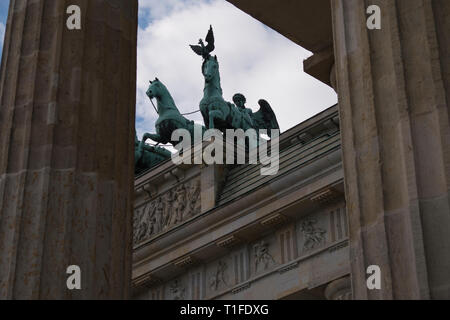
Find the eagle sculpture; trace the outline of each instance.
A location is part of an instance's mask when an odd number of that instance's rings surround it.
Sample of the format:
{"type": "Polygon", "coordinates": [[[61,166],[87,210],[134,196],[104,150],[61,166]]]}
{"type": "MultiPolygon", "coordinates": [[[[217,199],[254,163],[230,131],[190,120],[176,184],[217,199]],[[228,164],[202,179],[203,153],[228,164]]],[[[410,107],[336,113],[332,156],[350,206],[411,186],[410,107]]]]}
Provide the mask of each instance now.
{"type": "Polygon", "coordinates": [[[260,108],[257,112],[252,112],[251,109],[245,108],[245,97],[239,93],[243,101],[236,104],[233,104],[224,100],[220,83],[219,65],[218,64],[217,57],[213,57],[209,54],[215,49],[215,40],[211,24],[205,39],[207,44],[206,46],[201,38],[197,45],[190,45],[191,49],[198,55],[203,57],[202,73],[205,78],[205,87],[210,86],[214,92],[214,95],[211,90],[204,90],[204,96],[200,103],[200,109],[207,128],[217,128],[221,130],[228,128],[242,129],[245,130],[252,128],[258,131],[262,129],[268,129],[268,136],[271,136],[271,129],[279,129],[279,125],[277,121],[276,116],[268,102],[262,99],[258,101],[260,108]],[[206,81],[206,76],[209,76],[211,80],[206,81]],[[213,71],[207,69],[213,68],[207,66],[214,66],[213,71]]]}
{"type": "Polygon", "coordinates": [[[215,48],[214,43],[214,36],[212,27],[210,24],[210,28],[205,39],[207,43],[206,47],[202,39],[200,39],[198,43],[200,45],[190,45],[191,49],[197,54],[201,56],[205,59],[206,59],[215,48]]]}

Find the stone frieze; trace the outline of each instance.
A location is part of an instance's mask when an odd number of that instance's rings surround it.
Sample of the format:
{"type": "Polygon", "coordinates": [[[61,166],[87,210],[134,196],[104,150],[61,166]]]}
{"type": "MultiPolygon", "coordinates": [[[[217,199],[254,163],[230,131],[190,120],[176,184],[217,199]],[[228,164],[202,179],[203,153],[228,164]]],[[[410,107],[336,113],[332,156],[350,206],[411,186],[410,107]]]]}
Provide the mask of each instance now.
{"type": "Polygon", "coordinates": [[[163,232],[180,223],[200,213],[200,179],[198,178],[180,184],[168,191],[135,208],[133,220],[134,229],[133,238],[133,244],[136,245],[145,241],[158,234],[163,232]]]}

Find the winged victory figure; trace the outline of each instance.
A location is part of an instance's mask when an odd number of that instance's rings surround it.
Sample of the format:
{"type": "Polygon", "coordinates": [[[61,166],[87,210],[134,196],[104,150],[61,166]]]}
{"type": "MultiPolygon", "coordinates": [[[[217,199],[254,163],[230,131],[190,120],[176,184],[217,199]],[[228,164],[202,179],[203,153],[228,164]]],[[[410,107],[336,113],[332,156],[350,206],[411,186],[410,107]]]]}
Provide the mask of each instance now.
{"type": "Polygon", "coordinates": [[[260,109],[256,112],[252,114],[252,119],[257,129],[269,129],[267,133],[268,136],[271,137],[271,129],[278,129],[280,128],[275,114],[269,103],[265,99],[260,99],[258,102],[260,109]]]}

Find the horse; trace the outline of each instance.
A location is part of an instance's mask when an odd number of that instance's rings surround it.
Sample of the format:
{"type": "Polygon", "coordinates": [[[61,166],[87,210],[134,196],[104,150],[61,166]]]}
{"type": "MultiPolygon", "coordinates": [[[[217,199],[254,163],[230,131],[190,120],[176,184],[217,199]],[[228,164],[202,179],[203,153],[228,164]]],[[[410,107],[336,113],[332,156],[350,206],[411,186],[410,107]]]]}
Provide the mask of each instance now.
{"type": "Polygon", "coordinates": [[[192,121],[187,119],[180,113],[170,93],[164,84],[156,77],[155,80],[150,82],[146,95],[151,99],[156,98],[157,102],[157,112],[159,116],[155,124],[156,133],[145,133],[142,140],[144,141],[150,139],[158,143],[164,144],[169,143],[176,145],[179,141],[172,141],[171,138],[173,132],[178,129],[187,129],[193,138],[194,136],[194,127],[197,125],[192,121]]]}
{"type": "Polygon", "coordinates": [[[200,108],[205,124],[208,129],[216,128],[222,131],[229,129],[255,129],[258,133],[260,129],[280,129],[274,113],[271,107],[267,101],[262,99],[258,101],[261,109],[257,112],[249,114],[244,109],[238,107],[234,104],[224,100],[220,80],[220,74],[217,56],[208,55],[203,59],[202,69],[202,73],[204,77],[204,95],[200,103],[200,108]]]}
{"type": "Polygon", "coordinates": [[[220,80],[219,64],[216,56],[208,55],[204,60],[202,66],[202,73],[204,77],[205,84],[204,89],[204,95],[200,103],[200,109],[206,126],[210,129],[216,128],[221,130],[226,129],[236,129],[241,128],[246,129],[254,126],[250,119],[245,117],[235,105],[224,100],[220,80]]]}

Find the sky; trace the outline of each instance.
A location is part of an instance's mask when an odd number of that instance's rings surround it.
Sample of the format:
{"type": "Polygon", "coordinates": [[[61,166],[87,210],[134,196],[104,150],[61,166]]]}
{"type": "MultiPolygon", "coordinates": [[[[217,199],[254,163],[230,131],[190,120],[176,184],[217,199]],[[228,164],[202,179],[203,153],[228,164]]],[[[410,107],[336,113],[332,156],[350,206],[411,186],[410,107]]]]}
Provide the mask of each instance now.
{"type": "MultiPolygon", "coordinates": [[[[8,12],[9,4],[9,0],[0,0],[0,52],[4,51],[3,50],[3,45],[5,30],[6,23],[8,12]]],[[[0,56],[1,58],[1,54],[0,56]]]]}
{"type": "MultiPolygon", "coordinates": [[[[309,52],[224,0],[140,0],[138,46],[136,128],[140,139],[144,132],[154,132],[154,125],[157,115],[145,93],[150,81],[156,77],[166,85],[179,109],[183,113],[198,110],[200,101],[203,96],[204,79],[201,72],[202,59],[190,49],[189,44],[196,44],[200,38],[204,39],[211,24],[213,26],[216,48],[212,54],[218,57],[224,100],[231,101],[235,92],[246,95],[247,107],[255,111],[259,110],[258,100],[264,98],[270,103],[278,119],[282,132],[292,127],[335,104],[338,100],[334,90],[303,72],[303,60],[311,56],[309,52]]],[[[186,117],[202,124],[202,116],[198,113],[186,117]]]]}
{"type": "MultiPolygon", "coordinates": [[[[198,110],[203,94],[204,81],[201,72],[202,58],[191,51],[189,44],[197,44],[198,40],[205,37],[210,25],[214,28],[216,50],[212,53],[219,59],[222,86],[224,99],[230,102],[235,93],[243,93],[247,99],[247,107],[257,111],[259,107],[257,100],[265,99],[270,103],[278,119],[282,132],[335,104],[338,98],[331,88],[303,72],[303,61],[312,54],[240,10],[224,0],[139,0],[139,13],[136,109],[136,130],[140,139],[144,132],[155,132],[154,125],[157,115],[145,93],[151,80],[157,77],[164,83],[172,95],[177,106],[182,113],[198,110]]],[[[0,0],[0,48],[3,49],[3,43],[9,0],[0,0]]],[[[200,113],[185,116],[199,123],[203,122],[200,113]]]]}

